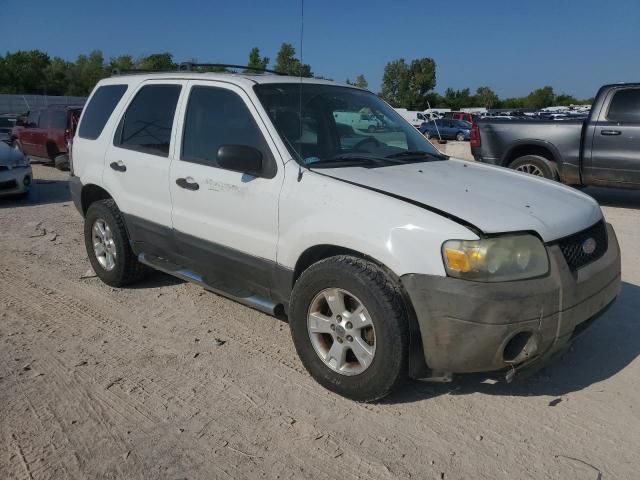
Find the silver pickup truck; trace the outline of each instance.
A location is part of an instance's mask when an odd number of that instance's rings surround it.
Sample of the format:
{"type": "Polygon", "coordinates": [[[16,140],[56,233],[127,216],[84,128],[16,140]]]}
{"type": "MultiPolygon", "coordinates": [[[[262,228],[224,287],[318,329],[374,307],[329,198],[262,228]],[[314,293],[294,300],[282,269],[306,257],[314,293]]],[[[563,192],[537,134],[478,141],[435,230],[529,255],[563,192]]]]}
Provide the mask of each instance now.
{"type": "Polygon", "coordinates": [[[489,119],[479,120],[473,127],[471,138],[471,147],[474,158],[478,161],[511,168],[562,182],[569,185],[584,186],[593,185],[623,188],[640,188],[640,83],[608,85],[601,87],[592,106],[590,115],[586,121],[560,120],[529,120],[489,119]]]}

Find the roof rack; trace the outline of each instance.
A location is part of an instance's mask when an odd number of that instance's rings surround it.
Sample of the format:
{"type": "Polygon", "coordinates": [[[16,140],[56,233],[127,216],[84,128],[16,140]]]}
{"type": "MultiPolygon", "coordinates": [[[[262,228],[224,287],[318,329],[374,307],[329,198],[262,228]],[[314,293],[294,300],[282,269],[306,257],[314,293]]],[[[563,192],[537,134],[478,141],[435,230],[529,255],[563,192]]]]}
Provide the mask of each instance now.
{"type": "Polygon", "coordinates": [[[265,73],[269,73],[277,75],[287,75],[284,73],[273,70],[261,68],[256,68],[243,65],[208,63],[183,62],[179,64],[176,70],[168,70],[164,69],[160,70],[148,69],[112,69],[112,76],[152,73],[169,73],[177,71],[193,71],[198,68],[225,68],[242,69],[254,72],[265,73]]]}
{"type": "Polygon", "coordinates": [[[206,68],[210,67],[219,68],[228,68],[241,69],[265,73],[269,73],[277,75],[287,75],[281,72],[269,69],[261,68],[251,67],[244,65],[225,64],[211,63],[204,63],[184,62],[179,65],[178,70],[183,71],[191,71],[195,68],[202,67],[206,68]]]}

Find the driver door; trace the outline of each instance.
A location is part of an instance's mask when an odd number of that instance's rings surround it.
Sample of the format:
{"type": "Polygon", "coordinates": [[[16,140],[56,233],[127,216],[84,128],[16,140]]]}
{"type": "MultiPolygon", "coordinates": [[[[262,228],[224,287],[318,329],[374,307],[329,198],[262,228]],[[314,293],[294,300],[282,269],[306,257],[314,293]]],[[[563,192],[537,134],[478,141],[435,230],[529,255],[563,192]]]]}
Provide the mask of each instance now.
{"type": "Polygon", "coordinates": [[[203,277],[205,283],[238,296],[245,296],[250,293],[269,297],[275,267],[278,232],[278,199],[284,176],[284,172],[266,128],[245,92],[238,87],[224,82],[194,81],[188,83],[188,99],[183,104],[178,127],[178,147],[174,150],[169,179],[172,202],[172,221],[179,254],[183,264],[203,277]],[[222,168],[216,161],[218,148],[223,145],[244,145],[256,148],[263,153],[263,164],[278,160],[273,178],[264,178],[222,168]]]}

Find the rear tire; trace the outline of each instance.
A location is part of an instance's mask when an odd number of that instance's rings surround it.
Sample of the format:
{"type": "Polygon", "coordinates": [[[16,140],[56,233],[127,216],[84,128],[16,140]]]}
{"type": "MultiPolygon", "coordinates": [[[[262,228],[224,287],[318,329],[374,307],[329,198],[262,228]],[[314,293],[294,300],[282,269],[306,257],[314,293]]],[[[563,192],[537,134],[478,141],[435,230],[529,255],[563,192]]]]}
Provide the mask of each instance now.
{"type": "Polygon", "coordinates": [[[138,261],[131,248],[123,217],[116,204],[112,199],[95,201],[89,207],[85,216],[84,233],[86,250],[91,264],[97,276],[105,283],[113,287],[121,287],[132,283],[142,278],[148,269],[138,261]],[[100,230],[107,232],[100,234],[100,230]]]}
{"type": "Polygon", "coordinates": [[[509,168],[536,176],[558,181],[557,180],[560,178],[556,164],[541,156],[535,155],[525,155],[514,160],[509,166],[509,168]]]}
{"type": "Polygon", "coordinates": [[[456,136],[456,140],[459,141],[464,141],[465,139],[464,133],[460,132],[458,132],[456,136]]]}
{"type": "Polygon", "coordinates": [[[336,256],[321,261],[308,268],[296,282],[292,295],[289,316],[289,322],[294,344],[304,366],[315,380],[326,388],[350,399],[367,402],[382,398],[403,383],[407,376],[409,336],[406,307],[398,284],[383,270],[374,263],[353,256],[336,256]],[[334,346],[345,351],[341,361],[331,354],[334,346]],[[343,293],[340,301],[328,303],[333,291],[343,293]],[[329,329],[326,321],[334,325],[329,329]]]}

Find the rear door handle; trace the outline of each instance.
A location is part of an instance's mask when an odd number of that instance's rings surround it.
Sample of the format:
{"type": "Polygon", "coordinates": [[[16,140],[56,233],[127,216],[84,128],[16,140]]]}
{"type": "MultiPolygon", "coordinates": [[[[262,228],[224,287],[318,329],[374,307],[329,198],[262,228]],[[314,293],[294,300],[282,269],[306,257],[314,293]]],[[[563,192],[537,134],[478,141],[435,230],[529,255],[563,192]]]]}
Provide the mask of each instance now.
{"type": "Polygon", "coordinates": [[[618,130],[607,130],[603,129],[602,131],[601,129],[601,135],[610,136],[614,136],[621,135],[622,132],[618,130]]]}
{"type": "Polygon", "coordinates": [[[199,185],[192,177],[189,177],[185,178],[180,178],[176,179],[176,184],[180,187],[189,190],[195,191],[199,189],[199,185]]]}
{"type": "Polygon", "coordinates": [[[121,161],[117,161],[119,162],[114,162],[110,163],[110,168],[111,168],[116,171],[120,172],[124,172],[127,170],[126,165],[121,161]]]}

